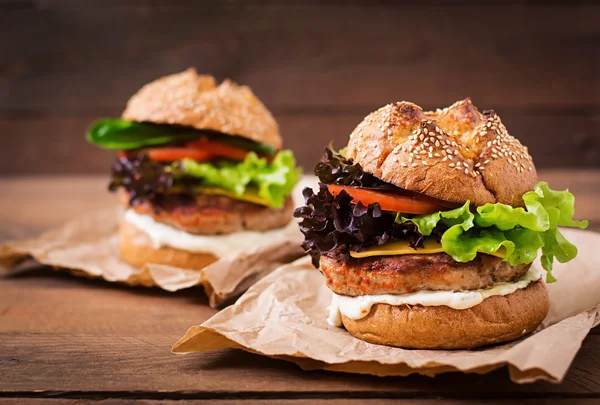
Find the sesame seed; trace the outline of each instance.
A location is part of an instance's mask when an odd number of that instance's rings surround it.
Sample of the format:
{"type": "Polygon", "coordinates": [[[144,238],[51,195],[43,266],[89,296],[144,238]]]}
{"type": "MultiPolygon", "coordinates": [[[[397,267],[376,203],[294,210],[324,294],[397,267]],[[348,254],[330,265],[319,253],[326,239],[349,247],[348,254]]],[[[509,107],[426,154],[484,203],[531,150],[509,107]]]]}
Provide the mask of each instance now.
{"type": "Polygon", "coordinates": [[[420,149],[419,154],[425,154],[428,153],[424,150],[421,150],[420,149]]]}
{"type": "Polygon", "coordinates": [[[488,147],[490,147],[492,143],[491,141],[488,141],[487,144],[488,147]]]}
{"type": "Polygon", "coordinates": [[[435,146],[438,147],[440,146],[440,144],[439,140],[436,140],[435,142],[435,146]]]}
{"type": "Polygon", "coordinates": [[[488,164],[490,160],[488,159],[487,159],[482,163],[484,164],[488,164]]]}
{"type": "Polygon", "coordinates": [[[469,173],[471,174],[470,175],[474,178],[478,175],[473,171],[469,173]]]}
{"type": "Polygon", "coordinates": [[[428,134],[428,132],[429,132],[427,128],[424,128],[423,130],[424,134],[428,134]]]}
{"type": "Polygon", "coordinates": [[[459,160],[456,164],[456,166],[461,166],[461,162],[459,160]]]}
{"type": "Polygon", "coordinates": [[[442,160],[442,162],[446,161],[447,160],[447,156],[445,156],[442,160]]]}
{"type": "Polygon", "coordinates": [[[421,163],[426,166],[427,166],[427,162],[423,160],[421,163]]]}
{"type": "Polygon", "coordinates": [[[478,168],[481,164],[480,163],[476,163],[475,166],[475,168],[478,168]]]}
{"type": "Polygon", "coordinates": [[[465,170],[465,174],[469,174],[469,171],[467,167],[465,170]]]}
{"type": "Polygon", "coordinates": [[[451,160],[453,160],[453,156],[451,155],[446,156],[451,160]]]}
{"type": "Polygon", "coordinates": [[[454,150],[454,155],[458,155],[458,150],[454,150]]]}
{"type": "Polygon", "coordinates": [[[419,137],[419,138],[422,142],[424,140],[424,136],[422,133],[419,137]]]}
{"type": "Polygon", "coordinates": [[[402,162],[401,165],[403,167],[407,167],[408,165],[406,163],[402,162]]]}
{"type": "Polygon", "coordinates": [[[455,164],[453,163],[449,163],[449,167],[453,168],[454,166],[455,168],[455,164]]]}
{"type": "Polygon", "coordinates": [[[495,154],[490,155],[495,159],[496,159],[499,157],[495,154]]]}
{"type": "Polygon", "coordinates": [[[431,158],[433,157],[432,153],[428,153],[428,157],[431,158]]]}
{"type": "Polygon", "coordinates": [[[411,155],[408,160],[409,163],[412,163],[413,159],[413,158],[411,155]]]}
{"type": "Polygon", "coordinates": [[[411,167],[416,167],[417,165],[417,163],[412,163],[411,167]]]}
{"type": "Polygon", "coordinates": [[[479,169],[479,171],[482,171],[486,168],[482,166],[481,166],[479,169]]]}
{"type": "Polygon", "coordinates": [[[440,154],[436,152],[435,154],[434,152],[434,156],[439,157],[440,157],[440,154]]]}

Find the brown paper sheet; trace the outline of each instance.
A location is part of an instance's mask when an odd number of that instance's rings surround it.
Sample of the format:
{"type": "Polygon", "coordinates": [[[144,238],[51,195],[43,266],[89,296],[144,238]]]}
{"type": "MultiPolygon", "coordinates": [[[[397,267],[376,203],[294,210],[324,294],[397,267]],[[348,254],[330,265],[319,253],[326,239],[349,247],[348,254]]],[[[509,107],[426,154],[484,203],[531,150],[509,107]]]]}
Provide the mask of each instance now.
{"type": "MultiPolygon", "coordinates": [[[[103,279],[110,282],[116,282],[134,286],[156,286],[171,292],[199,285],[204,287],[209,298],[210,305],[214,307],[231,297],[238,295],[259,279],[281,265],[300,257],[304,253],[300,247],[303,237],[299,231],[296,221],[292,220],[281,232],[281,236],[278,240],[267,243],[258,240],[254,250],[222,258],[202,270],[191,270],[156,264],[149,264],[142,268],[135,268],[120,260],[118,255],[116,231],[122,215],[122,209],[117,207],[89,213],[78,217],[59,227],[33,238],[19,241],[12,241],[0,246],[0,274],[14,272],[20,269],[20,264],[31,258],[40,263],[69,271],[77,275],[103,279]]],[[[296,188],[293,197],[296,205],[302,203],[301,189],[307,185],[313,186],[316,181],[314,177],[306,176],[296,188]]]]}
{"type": "Polygon", "coordinates": [[[511,379],[519,384],[541,380],[558,382],[562,380],[589,330],[600,322],[600,267],[594,253],[600,243],[600,234],[582,231],[564,230],[565,236],[579,247],[579,256],[568,264],[555,264],[554,273],[559,282],[548,285],[551,304],[551,310],[541,326],[534,334],[511,343],[475,350],[440,351],[426,350],[406,350],[367,343],[353,337],[343,329],[329,326],[326,320],[331,293],[325,285],[322,275],[311,266],[309,258],[305,257],[280,268],[254,285],[236,303],[217,314],[200,326],[194,326],[172,347],[175,353],[201,352],[228,347],[232,347],[294,362],[304,369],[318,369],[383,376],[404,376],[415,373],[431,376],[444,372],[455,371],[474,373],[486,373],[508,364],[511,379]]]}

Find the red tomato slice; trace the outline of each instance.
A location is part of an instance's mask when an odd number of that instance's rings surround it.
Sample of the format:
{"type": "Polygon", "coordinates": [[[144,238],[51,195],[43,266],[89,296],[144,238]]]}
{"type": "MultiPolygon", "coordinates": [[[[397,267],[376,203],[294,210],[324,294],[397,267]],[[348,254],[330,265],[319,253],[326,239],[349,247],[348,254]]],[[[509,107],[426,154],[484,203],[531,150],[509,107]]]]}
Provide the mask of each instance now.
{"type": "Polygon", "coordinates": [[[222,143],[211,141],[205,138],[202,138],[198,140],[188,143],[185,147],[196,149],[200,149],[207,152],[211,155],[217,157],[221,157],[239,161],[243,161],[248,153],[248,151],[243,149],[238,148],[222,143]]]}
{"type": "Polygon", "coordinates": [[[159,148],[153,148],[146,151],[150,159],[161,162],[170,162],[181,159],[187,158],[202,162],[210,160],[212,156],[209,152],[204,150],[184,147],[163,147],[159,148]]]}
{"type": "Polygon", "coordinates": [[[384,192],[367,189],[362,188],[336,185],[328,185],[327,187],[332,194],[337,195],[343,190],[353,197],[353,201],[368,205],[376,202],[380,204],[382,210],[398,212],[409,214],[427,214],[448,209],[444,206],[427,197],[401,195],[390,192],[384,192]]]}

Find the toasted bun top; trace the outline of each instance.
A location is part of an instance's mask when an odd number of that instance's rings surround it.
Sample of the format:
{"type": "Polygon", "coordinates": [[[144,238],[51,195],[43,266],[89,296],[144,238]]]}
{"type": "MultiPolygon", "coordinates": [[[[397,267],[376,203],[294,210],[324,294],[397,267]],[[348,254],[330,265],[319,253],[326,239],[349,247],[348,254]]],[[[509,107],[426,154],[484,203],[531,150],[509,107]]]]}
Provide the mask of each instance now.
{"type": "Polygon", "coordinates": [[[161,124],[174,124],[192,127],[197,129],[212,130],[227,134],[240,136],[269,145],[277,149],[281,148],[282,142],[277,124],[270,112],[258,99],[247,86],[240,86],[231,81],[226,80],[217,86],[213,77],[208,75],[198,75],[195,69],[191,68],[183,72],[158,79],[142,87],[128,102],[125,110],[122,115],[124,119],[142,122],[151,122],[161,124]]]}
{"type": "Polygon", "coordinates": [[[532,189],[538,180],[535,167],[526,147],[509,134],[496,113],[492,109],[480,113],[468,98],[457,102],[450,107],[430,112],[423,111],[421,107],[409,102],[400,102],[389,104],[368,115],[351,134],[346,153],[346,157],[360,164],[364,171],[401,188],[425,194],[443,200],[459,203],[469,200],[476,205],[499,202],[513,206],[523,206],[522,195],[532,189]]]}

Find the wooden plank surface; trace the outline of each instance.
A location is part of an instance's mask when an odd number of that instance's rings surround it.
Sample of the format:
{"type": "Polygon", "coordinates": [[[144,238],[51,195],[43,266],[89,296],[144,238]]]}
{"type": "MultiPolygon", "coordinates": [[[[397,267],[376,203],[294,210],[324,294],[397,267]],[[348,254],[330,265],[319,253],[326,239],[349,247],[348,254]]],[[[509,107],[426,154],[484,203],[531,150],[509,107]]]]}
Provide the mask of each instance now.
{"type": "Polygon", "coordinates": [[[0,108],[17,110],[72,111],[78,112],[121,107],[126,99],[143,84],[157,77],[192,66],[222,78],[231,76],[252,86],[268,105],[275,108],[304,108],[308,106],[363,107],[374,108],[385,102],[406,99],[429,105],[447,105],[468,94],[478,103],[496,107],[529,107],[600,106],[598,71],[600,60],[598,19],[600,7],[592,3],[574,5],[569,2],[513,4],[498,0],[485,3],[475,2],[462,6],[440,2],[404,5],[382,4],[374,6],[365,1],[347,7],[319,6],[317,1],[291,6],[276,4],[251,7],[246,1],[231,1],[226,7],[185,1],[128,5],[118,1],[84,3],[77,1],[46,2],[42,8],[32,1],[13,8],[5,7],[0,20],[4,32],[1,57],[3,83],[8,87],[0,95],[0,108]]]}
{"type": "Polygon", "coordinates": [[[380,378],[319,371],[305,372],[293,364],[234,350],[221,350],[204,354],[182,356],[170,354],[170,347],[191,325],[201,323],[215,312],[202,304],[206,302],[197,288],[172,294],[153,289],[132,289],[92,280],[80,279],[61,273],[55,274],[45,269],[5,279],[0,282],[1,295],[0,304],[0,395],[34,394],[48,397],[61,396],[67,397],[93,393],[99,396],[121,395],[125,392],[133,392],[143,397],[159,391],[167,398],[176,398],[180,395],[203,397],[231,396],[238,398],[260,396],[294,399],[306,396],[329,398],[353,398],[376,397],[406,398],[440,396],[452,398],[473,397],[541,396],[562,397],[600,396],[600,335],[588,336],[564,383],[560,385],[541,383],[523,386],[510,383],[504,369],[487,376],[449,374],[436,377],[380,378]]]}
{"type": "Polygon", "coordinates": [[[0,142],[0,174],[104,173],[112,155],[87,145],[82,138],[86,127],[97,117],[119,115],[129,97],[142,85],[158,77],[194,66],[201,72],[212,73],[220,80],[228,76],[251,87],[278,119],[288,147],[293,148],[301,164],[310,167],[331,138],[341,143],[366,114],[391,101],[410,100],[429,108],[444,107],[469,95],[481,109],[496,109],[511,132],[529,146],[539,167],[598,167],[600,163],[600,3],[588,2],[543,2],[469,1],[465,4],[439,1],[413,2],[400,6],[387,2],[353,1],[350,7],[334,7],[334,2],[294,1],[291,6],[274,1],[260,7],[236,0],[221,6],[182,0],[167,2],[78,1],[64,0],[50,2],[16,1],[4,2],[0,19],[0,142]]]}
{"type": "MultiPolygon", "coordinates": [[[[600,400],[600,336],[597,329],[585,341],[564,382],[558,385],[544,383],[517,385],[510,383],[505,369],[483,376],[452,373],[436,377],[380,378],[320,371],[304,372],[291,363],[233,350],[221,350],[204,354],[180,356],[171,354],[170,347],[192,325],[201,323],[216,312],[205,305],[206,300],[199,288],[170,293],[156,289],[128,288],[96,280],[79,279],[44,267],[32,271],[0,279],[0,400],[17,403],[34,399],[45,402],[52,398],[66,404],[78,399],[115,400],[125,398],[156,403],[165,400],[202,400],[229,399],[234,403],[250,398],[263,399],[268,403],[319,399],[335,405],[338,401],[395,398],[406,404],[427,404],[440,403],[432,398],[444,398],[444,403],[473,403],[482,398],[495,398],[501,403],[513,402],[555,404],[594,403],[600,400]]],[[[0,178],[0,241],[10,237],[27,236],[53,226],[79,213],[114,204],[114,198],[103,189],[106,178],[96,176],[45,178],[0,178]]],[[[556,188],[568,187],[577,195],[577,216],[590,218],[594,227],[600,224],[596,202],[600,188],[599,171],[546,171],[541,175],[556,188]]]]}
{"type": "MultiPolygon", "coordinates": [[[[284,405],[360,405],[364,404],[375,405],[436,405],[442,403],[440,399],[313,399],[300,399],[296,400],[285,400],[284,405]]],[[[202,399],[183,400],[122,399],[107,399],[99,400],[93,399],[93,404],[104,405],[177,405],[183,403],[193,405],[238,405],[246,402],[242,400],[202,399]]],[[[499,405],[515,405],[515,403],[526,405],[596,405],[598,400],[589,398],[565,399],[543,399],[519,399],[517,403],[512,399],[503,399],[484,402],[499,405]]],[[[0,399],[0,405],[79,405],[88,401],[87,399],[54,399],[12,398],[0,399]]],[[[253,400],[252,403],[258,405],[278,405],[283,402],[279,399],[271,399],[269,400],[253,400]]],[[[473,404],[472,400],[442,400],[445,405],[460,405],[473,404]]]]}
{"type": "MultiPolygon", "coordinates": [[[[297,400],[285,400],[284,405],[360,405],[364,404],[375,405],[436,405],[442,403],[439,399],[345,399],[301,399],[297,400]]],[[[519,399],[517,403],[512,399],[502,399],[485,402],[500,405],[515,405],[515,403],[526,405],[596,405],[598,400],[589,398],[565,399],[543,399],[519,399]]],[[[79,405],[83,403],[88,403],[87,399],[50,399],[14,398],[0,399],[0,405],[79,405]]],[[[100,405],[173,405],[182,404],[182,400],[122,399],[110,399],[98,400],[94,399],[92,403],[100,405]]],[[[246,403],[242,400],[214,399],[203,400],[193,399],[184,401],[183,403],[193,405],[237,405],[246,403]]],[[[258,405],[278,405],[282,403],[280,399],[271,399],[269,400],[253,400],[252,403],[258,405]]],[[[474,404],[471,400],[442,400],[445,405],[459,405],[474,404]]]]}

